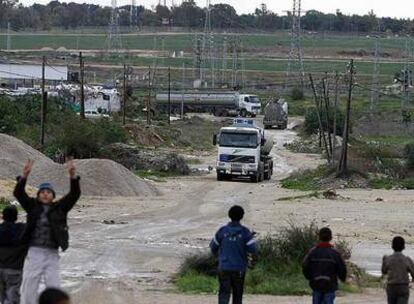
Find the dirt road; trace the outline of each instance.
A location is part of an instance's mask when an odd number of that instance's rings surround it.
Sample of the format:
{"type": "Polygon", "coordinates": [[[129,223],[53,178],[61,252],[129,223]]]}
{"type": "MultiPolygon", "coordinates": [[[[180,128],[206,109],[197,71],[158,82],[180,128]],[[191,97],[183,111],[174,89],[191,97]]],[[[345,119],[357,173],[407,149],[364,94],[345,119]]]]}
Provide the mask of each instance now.
{"type": "MultiPolygon", "coordinates": [[[[292,153],[283,148],[283,144],[293,140],[297,134],[291,130],[271,130],[271,134],[276,138],[276,147],[273,151],[275,159],[275,179],[259,184],[238,181],[228,182],[217,182],[214,173],[202,176],[171,179],[166,182],[157,184],[162,194],[158,196],[135,198],[83,198],[79,205],[71,214],[71,247],[62,257],[62,270],[65,284],[73,293],[80,303],[185,303],[215,303],[215,296],[186,296],[175,294],[170,281],[186,254],[199,250],[206,250],[210,239],[217,228],[227,221],[226,214],[229,207],[237,202],[246,209],[245,223],[261,235],[275,232],[289,220],[301,223],[309,223],[314,221],[320,225],[330,225],[339,236],[354,244],[354,261],[372,272],[377,271],[382,255],[388,252],[387,246],[392,235],[398,233],[413,241],[414,227],[411,223],[412,199],[414,192],[406,191],[385,191],[345,190],[339,191],[341,198],[336,200],[316,199],[277,200],[283,197],[293,197],[299,193],[280,188],[278,180],[294,170],[315,167],[322,162],[318,156],[292,153]],[[376,201],[379,196],[384,201],[376,201]]],[[[339,303],[382,303],[384,299],[382,291],[370,291],[363,295],[354,295],[341,298],[339,303]]],[[[310,299],[291,297],[248,297],[248,303],[305,303],[310,299]]],[[[202,158],[205,166],[214,165],[215,154],[202,158]]]]}

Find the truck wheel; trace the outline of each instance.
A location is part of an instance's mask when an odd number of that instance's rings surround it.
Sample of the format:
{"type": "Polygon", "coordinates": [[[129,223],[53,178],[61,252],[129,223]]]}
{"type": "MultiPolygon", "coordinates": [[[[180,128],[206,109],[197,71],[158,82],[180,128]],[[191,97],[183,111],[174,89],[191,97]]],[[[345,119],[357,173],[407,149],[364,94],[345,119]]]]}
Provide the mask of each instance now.
{"type": "Polygon", "coordinates": [[[254,118],[256,117],[256,114],[251,114],[251,117],[254,118]]]}
{"type": "Polygon", "coordinates": [[[251,182],[256,183],[260,182],[259,181],[259,174],[257,174],[250,176],[250,178],[251,182]]]}
{"type": "Polygon", "coordinates": [[[270,129],[270,126],[268,125],[264,125],[264,129],[270,129]]]}
{"type": "Polygon", "coordinates": [[[226,178],[225,174],[219,173],[217,173],[217,181],[224,181],[226,178]]]}
{"type": "Polygon", "coordinates": [[[259,182],[262,182],[263,181],[265,177],[264,168],[264,164],[262,161],[260,164],[258,175],[259,182]]]}
{"type": "Polygon", "coordinates": [[[247,115],[247,110],[246,109],[242,109],[240,112],[240,116],[242,117],[246,117],[247,115]]]}

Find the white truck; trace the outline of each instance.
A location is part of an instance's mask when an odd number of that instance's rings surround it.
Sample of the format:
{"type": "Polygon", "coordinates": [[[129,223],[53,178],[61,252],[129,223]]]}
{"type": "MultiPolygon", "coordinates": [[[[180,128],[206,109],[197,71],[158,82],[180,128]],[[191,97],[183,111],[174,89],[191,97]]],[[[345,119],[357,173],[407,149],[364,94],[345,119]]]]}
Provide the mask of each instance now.
{"type": "Polygon", "coordinates": [[[270,180],[273,173],[273,158],[269,155],[273,146],[274,142],[272,138],[265,138],[265,134],[263,129],[256,126],[254,120],[248,119],[236,118],[231,126],[221,128],[219,134],[214,136],[213,141],[214,145],[218,145],[218,153],[216,170],[217,174],[217,180],[220,181],[236,177],[240,178],[247,177],[253,182],[257,183],[266,180],[270,180]]]}
{"type": "Polygon", "coordinates": [[[169,94],[165,92],[156,94],[155,105],[152,107],[153,111],[157,111],[167,113],[170,107],[171,113],[179,114],[182,110],[184,113],[191,112],[208,112],[218,116],[240,116],[245,117],[249,116],[254,117],[261,111],[261,103],[258,96],[249,94],[241,94],[238,92],[188,92],[184,93],[180,92],[173,92],[169,94]]]}
{"type": "Polygon", "coordinates": [[[266,105],[264,109],[264,113],[263,124],[265,129],[269,129],[275,126],[280,129],[286,129],[288,124],[288,106],[287,102],[283,99],[276,100],[272,100],[266,105]]]}

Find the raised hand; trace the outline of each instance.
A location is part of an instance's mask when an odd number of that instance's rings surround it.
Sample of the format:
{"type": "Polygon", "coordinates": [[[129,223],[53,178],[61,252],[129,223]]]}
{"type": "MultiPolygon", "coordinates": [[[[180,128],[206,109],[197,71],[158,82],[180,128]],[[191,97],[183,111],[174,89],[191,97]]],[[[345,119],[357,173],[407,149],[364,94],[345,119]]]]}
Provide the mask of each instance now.
{"type": "Polygon", "coordinates": [[[34,161],[30,159],[29,159],[24,166],[22,176],[23,178],[27,179],[30,174],[33,167],[34,161]]]}
{"type": "Polygon", "coordinates": [[[76,175],[76,168],[72,159],[68,160],[66,164],[67,166],[67,168],[70,178],[74,178],[76,175]]]}

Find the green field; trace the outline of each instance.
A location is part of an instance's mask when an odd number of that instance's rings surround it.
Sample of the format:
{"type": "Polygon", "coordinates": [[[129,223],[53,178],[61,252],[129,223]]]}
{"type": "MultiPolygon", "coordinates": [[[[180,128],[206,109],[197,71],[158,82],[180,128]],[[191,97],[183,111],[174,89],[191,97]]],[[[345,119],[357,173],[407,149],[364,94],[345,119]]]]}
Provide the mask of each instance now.
{"type": "MultiPolygon", "coordinates": [[[[16,49],[39,49],[45,47],[57,48],[62,47],[70,49],[105,49],[106,37],[100,30],[96,29],[95,34],[88,31],[84,33],[63,32],[59,34],[54,32],[50,33],[18,33],[12,36],[12,47],[16,49]]],[[[194,34],[184,33],[162,34],[150,33],[142,34],[138,33],[125,34],[121,35],[123,46],[129,49],[136,49],[149,50],[154,49],[154,38],[157,37],[157,49],[161,49],[161,41],[164,40],[165,50],[191,50],[193,46],[194,34]]],[[[353,51],[363,49],[367,51],[373,50],[374,46],[374,39],[363,36],[339,35],[304,35],[303,42],[306,56],[306,49],[319,49],[332,50],[333,52],[342,51],[353,51]]],[[[244,49],[247,50],[286,48],[290,47],[290,36],[288,32],[275,32],[277,33],[239,34],[226,34],[228,37],[236,35],[240,38],[244,49]]],[[[405,38],[393,37],[391,38],[381,38],[380,43],[382,52],[395,52],[399,53],[403,51],[405,43],[405,38]]],[[[215,38],[217,45],[221,45],[224,34],[216,34],[215,38]]],[[[0,39],[0,49],[6,48],[6,39],[0,39]]]]}

